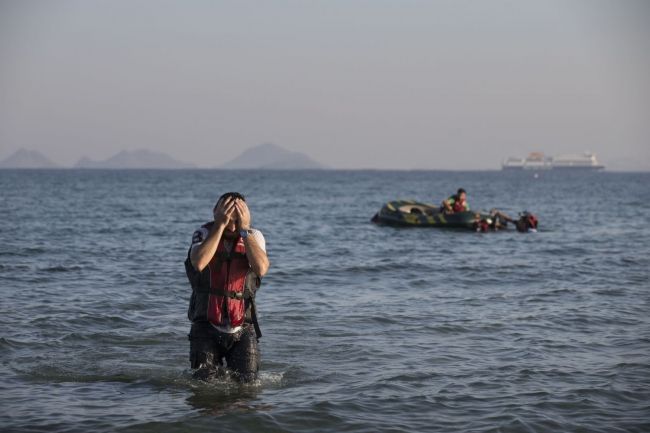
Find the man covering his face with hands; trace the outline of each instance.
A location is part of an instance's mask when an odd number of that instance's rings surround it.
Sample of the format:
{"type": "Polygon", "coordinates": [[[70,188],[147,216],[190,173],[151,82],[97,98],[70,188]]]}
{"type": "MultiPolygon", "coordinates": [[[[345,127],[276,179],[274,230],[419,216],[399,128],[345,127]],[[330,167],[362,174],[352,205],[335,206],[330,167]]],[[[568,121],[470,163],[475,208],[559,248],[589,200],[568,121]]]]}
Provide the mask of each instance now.
{"type": "Polygon", "coordinates": [[[213,209],[213,220],[203,225],[194,233],[185,266],[192,288],[188,317],[192,323],[190,334],[190,362],[197,378],[207,379],[220,371],[219,367],[226,367],[234,373],[235,377],[243,381],[255,380],[259,368],[260,358],[257,340],[261,335],[257,321],[255,298],[255,293],[269,266],[263,233],[251,227],[251,216],[244,197],[240,193],[230,192],[221,196],[213,209]]]}

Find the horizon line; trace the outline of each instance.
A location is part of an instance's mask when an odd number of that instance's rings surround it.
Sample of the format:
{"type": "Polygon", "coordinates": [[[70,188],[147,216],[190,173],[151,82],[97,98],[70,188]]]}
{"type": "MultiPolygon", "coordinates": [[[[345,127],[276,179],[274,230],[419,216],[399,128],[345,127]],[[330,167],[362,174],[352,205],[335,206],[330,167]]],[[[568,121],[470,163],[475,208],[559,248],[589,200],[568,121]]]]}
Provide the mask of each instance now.
{"type": "Polygon", "coordinates": [[[390,172],[494,172],[521,173],[572,173],[581,172],[640,173],[646,173],[650,172],[650,168],[646,169],[609,169],[605,168],[593,170],[589,169],[580,170],[562,169],[556,170],[552,169],[538,170],[525,169],[519,170],[504,170],[500,168],[469,168],[465,169],[431,168],[334,168],[330,167],[326,168],[288,168],[284,169],[266,168],[235,168],[213,167],[186,167],[180,168],[166,167],[103,167],[99,168],[83,167],[58,166],[56,167],[0,167],[0,170],[14,171],[29,170],[34,171],[38,170],[45,171],[62,171],[66,170],[73,171],[253,171],[276,172],[299,172],[303,171],[316,172],[331,172],[362,171],[371,172],[375,171],[390,172]]]}

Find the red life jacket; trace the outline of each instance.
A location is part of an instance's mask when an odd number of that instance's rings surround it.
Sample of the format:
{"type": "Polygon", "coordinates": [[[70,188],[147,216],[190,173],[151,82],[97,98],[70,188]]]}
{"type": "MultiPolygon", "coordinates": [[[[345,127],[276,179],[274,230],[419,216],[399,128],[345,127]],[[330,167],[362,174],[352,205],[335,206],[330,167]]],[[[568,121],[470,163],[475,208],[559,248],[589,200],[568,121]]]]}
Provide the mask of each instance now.
{"type": "MultiPolygon", "coordinates": [[[[188,250],[187,257],[184,263],[187,276],[192,288],[188,311],[188,319],[192,322],[209,321],[218,325],[229,325],[233,327],[239,326],[244,322],[252,323],[258,339],[262,336],[257,317],[255,295],[261,284],[261,279],[250,269],[246,254],[245,244],[241,238],[237,238],[231,251],[226,250],[223,237],[213,257],[207,266],[201,271],[196,271],[191,262],[191,246],[188,250]]],[[[209,230],[213,223],[207,223],[203,227],[209,230]]]]}
{"type": "Polygon", "coordinates": [[[456,199],[453,206],[453,211],[456,212],[461,212],[465,211],[465,202],[460,202],[460,201],[456,199]]]}
{"type": "Polygon", "coordinates": [[[246,283],[246,277],[250,269],[249,263],[246,254],[246,248],[243,240],[240,236],[235,240],[231,251],[227,250],[224,244],[224,237],[220,241],[215,254],[208,265],[210,278],[210,292],[207,311],[207,320],[215,325],[236,327],[243,324],[246,316],[246,307],[244,297],[244,291],[246,283]]]}

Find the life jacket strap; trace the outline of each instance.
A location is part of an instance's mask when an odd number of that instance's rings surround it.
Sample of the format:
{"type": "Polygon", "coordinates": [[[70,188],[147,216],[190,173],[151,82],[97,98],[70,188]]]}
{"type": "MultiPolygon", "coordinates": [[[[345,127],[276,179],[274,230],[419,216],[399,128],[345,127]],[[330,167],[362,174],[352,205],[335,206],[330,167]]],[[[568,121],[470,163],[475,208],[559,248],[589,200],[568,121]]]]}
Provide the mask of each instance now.
{"type": "Polygon", "coordinates": [[[257,310],[254,296],[252,296],[251,298],[250,296],[251,314],[251,320],[258,340],[262,337],[262,333],[258,322],[257,314],[257,310]]]}
{"type": "Polygon", "coordinates": [[[245,300],[249,301],[251,310],[251,321],[253,325],[256,335],[257,339],[262,338],[262,333],[259,324],[257,316],[257,309],[255,301],[255,296],[248,290],[241,292],[229,291],[218,289],[211,289],[209,293],[219,296],[223,296],[234,299],[241,300],[245,300]]]}
{"type": "Polygon", "coordinates": [[[245,299],[244,292],[240,292],[224,290],[220,289],[210,289],[210,293],[217,296],[222,296],[227,297],[232,299],[241,300],[245,299]]]}
{"type": "Polygon", "coordinates": [[[218,262],[223,262],[235,260],[240,260],[247,259],[247,257],[245,253],[222,251],[223,252],[219,252],[215,253],[218,262]]]}

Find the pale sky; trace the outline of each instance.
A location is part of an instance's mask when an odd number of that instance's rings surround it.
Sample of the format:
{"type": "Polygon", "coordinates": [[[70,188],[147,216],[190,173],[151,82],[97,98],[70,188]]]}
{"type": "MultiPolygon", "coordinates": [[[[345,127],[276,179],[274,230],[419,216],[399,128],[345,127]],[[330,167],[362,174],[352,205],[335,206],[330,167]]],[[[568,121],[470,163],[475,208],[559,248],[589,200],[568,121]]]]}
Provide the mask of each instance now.
{"type": "Polygon", "coordinates": [[[39,150],[59,164],[72,165],[81,155],[104,159],[123,149],[149,148],[201,166],[216,166],[261,142],[273,142],[291,150],[300,151],[329,166],[339,168],[498,169],[504,156],[523,156],[535,150],[553,154],[592,151],[611,169],[650,169],[650,0],[487,0],[411,1],[407,0],[239,1],[68,1],[0,1],[0,159],[20,148],[39,150]]]}

